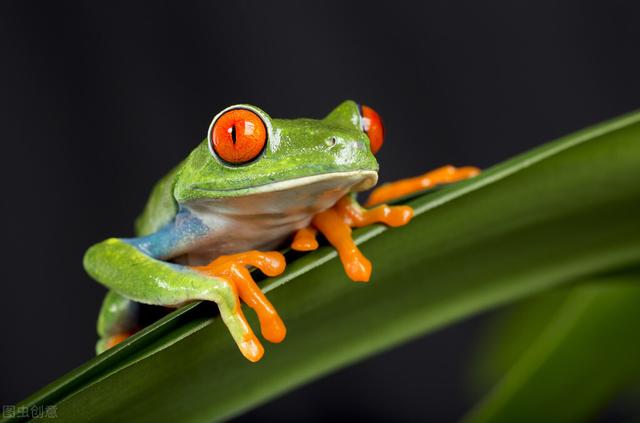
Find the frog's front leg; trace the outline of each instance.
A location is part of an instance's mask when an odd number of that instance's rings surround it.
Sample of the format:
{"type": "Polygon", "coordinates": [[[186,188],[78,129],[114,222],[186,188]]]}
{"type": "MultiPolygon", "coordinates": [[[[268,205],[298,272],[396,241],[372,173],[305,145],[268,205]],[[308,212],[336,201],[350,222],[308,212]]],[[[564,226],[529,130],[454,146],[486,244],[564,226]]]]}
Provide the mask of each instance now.
{"type": "Polygon", "coordinates": [[[416,177],[404,179],[390,183],[386,183],[376,188],[371,193],[366,204],[370,206],[386,202],[423,190],[442,184],[451,183],[470,178],[480,174],[480,169],[470,166],[458,168],[450,165],[447,165],[421,175],[416,177]]]}
{"type": "Polygon", "coordinates": [[[190,236],[197,236],[197,227],[178,218],[178,223],[172,223],[155,234],[145,237],[124,240],[112,238],[95,245],[88,250],[84,258],[84,265],[90,275],[123,298],[146,304],[169,306],[176,306],[196,300],[214,301],[218,306],[223,320],[244,356],[254,362],[262,357],[264,350],[248,323],[242,311],[240,299],[244,300],[258,313],[265,338],[273,342],[280,342],[286,334],[285,327],[274,308],[255,284],[245,266],[255,266],[271,277],[281,273],[285,266],[284,256],[276,252],[262,253],[257,251],[220,257],[207,266],[190,267],[167,262],[163,258],[175,256],[184,246],[185,237],[177,234],[186,229],[190,236]]]}
{"type": "Polygon", "coordinates": [[[353,195],[347,195],[340,200],[333,207],[314,216],[310,227],[304,228],[296,233],[292,248],[299,251],[307,251],[318,248],[315,240],[315,229],[321,232],[329,242],[337,250],[346,273],[354,281],[367,282],[370,278],[372,267],[371,263],[359,250],[351,237],[352,227],[361,227],[376,223],[382,223],[392,226],[401,226],[409,222],[413,215],[413,210],[407,206],[393,206],[381,205],[372,209],[368,210],[360,206],[353,195]],[[315,241],[315,248],[306,248],[313,245],[315,241]]]}
{"type": "Polygon", "coordinates": [[[259,268],[266,276],[276,276],[283,272],[285,267],[285,258],[280,252],[262,252],[252,251],[219,257],[207,265],[203,266],[196,266],[192,268],[206,275],[231,281],[236,288],[238,297],[256,312],[259,319],[263,336],[271,342],[278,343],[285,339],[286,329],[284,324],[273,306],[262,292],[253,279],[246,266],[253,266],[259,268]]]}
{"type": "Polygon", "coordinates": [[[409,222],[413,215],[413,210],[407,206],[388,206],[381,203],[399,198],[409,194],[441,184],[454,182],[475,176],[481,171],[477,168],[469,166],[458,168],[451,166],[444,166],[420,176],[385,184],[373,191],[367,202],[367,206],[379,205],[370,210],[366,209],[360,206],[355,199],[354,195],[345,196],[331,208],[314,216],[310,227],[301,229],[295,234],[292,249],[299,251],[308,251],[317,249],[316,229],[320,231],[336,249],[348,276],[355,281],[368,281],[371,273],[371,263],[359,250],[351,238],[351,228],[365,226],[375,223],[383,223],[392,227],[404,225],[409,222]]]}

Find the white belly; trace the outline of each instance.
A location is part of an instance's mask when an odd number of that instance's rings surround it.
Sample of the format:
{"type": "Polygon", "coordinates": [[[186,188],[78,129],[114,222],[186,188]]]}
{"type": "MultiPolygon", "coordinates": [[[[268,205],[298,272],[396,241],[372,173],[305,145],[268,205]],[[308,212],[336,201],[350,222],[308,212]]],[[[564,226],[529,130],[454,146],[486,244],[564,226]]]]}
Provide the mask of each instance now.
{"type": "Polygon", "coordinates": [[[194,245],[179,261],[192,265],[200,265],[208,263],[220,255],[236,253],[254,249],[263,250],[271,250],[283,244],[295,231],[309,225],[314,215],[333,206],[338,200],[349,192],[363,190],[375,185],[377,172],[345,172],[298,179],[281,183],[272,184],[269,190],[239,197],[215,199],[197,200],[186,204],[193,214],[211,229],[210,234],[194,245]]]}

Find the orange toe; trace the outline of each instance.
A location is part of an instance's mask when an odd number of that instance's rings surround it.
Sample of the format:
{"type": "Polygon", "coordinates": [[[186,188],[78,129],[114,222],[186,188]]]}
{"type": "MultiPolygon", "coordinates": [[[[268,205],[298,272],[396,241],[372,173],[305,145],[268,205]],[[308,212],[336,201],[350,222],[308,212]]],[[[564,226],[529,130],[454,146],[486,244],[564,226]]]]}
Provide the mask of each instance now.
{"type": "Polygon", "coordinates": [[[252,362],[256,362],[260,360],[264,354],[264,348],[257,338],[253,334],[245,338],[238,346],[241,352],[248,360],[252,362]]]}

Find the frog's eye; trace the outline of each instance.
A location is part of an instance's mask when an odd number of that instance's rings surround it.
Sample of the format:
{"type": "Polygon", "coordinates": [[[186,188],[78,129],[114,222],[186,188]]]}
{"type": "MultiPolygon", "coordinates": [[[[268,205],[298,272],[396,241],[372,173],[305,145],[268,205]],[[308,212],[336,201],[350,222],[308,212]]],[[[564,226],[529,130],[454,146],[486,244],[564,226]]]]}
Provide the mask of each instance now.
{"type": "Polygon", "coordinates": [[[264,148],[266,143],[267,133],[265,125],[261,118],[255,113],[247,109],[238,108],[230,110],[222,114],[215,122],[212,127],[210,135],[210,141],[212,150],[223,160],[229,163],[236,164],[241,164],[246,163],[254,159],[261,153],[264,148]]]}
{"type": "Polygon", "coordinates": [[[372,153],[376,153],[382,147],[384,135],[384,129],[382,121],[380,117],[376,111],[365,105],[361,105],[361,118],[363,130],[368,136],[370,140],[370,146],[372,153]]]}

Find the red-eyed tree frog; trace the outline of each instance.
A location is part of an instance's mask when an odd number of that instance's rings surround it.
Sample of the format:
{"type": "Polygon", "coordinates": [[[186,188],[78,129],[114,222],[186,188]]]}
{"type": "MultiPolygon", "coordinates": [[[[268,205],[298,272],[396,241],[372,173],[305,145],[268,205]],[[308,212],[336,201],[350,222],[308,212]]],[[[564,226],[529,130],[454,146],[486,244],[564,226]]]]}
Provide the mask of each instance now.
{"type": "Polygon", "coordinates": [[[378,177],[378,164],[374,155],[383,144],[383,126],[379,116],[372,108],[346,100],[322,119],[273,119],[262,110],[252,105],[234,105],[223,110],[213,118],[206,138],[183,161],[156,184],[142,213],[135,223],[136,238],[110,238],[91,247],[84,256],[84,267],[91,276],[109,288],[99,315],[97,353],[102,352],[126,338],[138,328],[137,303],[174,307],[197,300],[211,301],[217,304],[222,318],[243,355],[250,361],[259,361],[265,350],[243,315],[241,299],[258,314],[263,337],[270,342],[282,342],[287,331],[276,310],[253,280],[248,268],[256,267],[269,277],[283,273],[286,263],[282,254],[273,250],[289,240],[294,250],[307,251],[318,248],[316,237],[318,231],[336,248],[347,275],[354,281],[369,281],[372,265],[360,252],[351,238],[351,229],[379,222],[391,226],[406,225],[414,214],[409,206],[388,206],[380,203],[435,185],[472,177],[478,173],[478,168],[446,166],[418,177],[384,185],[372,192],[366,209],[358,204],[353,193],[374,187],[378,177]]]}

